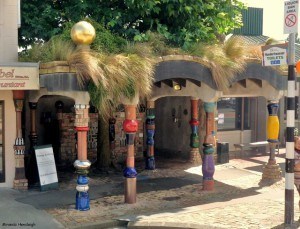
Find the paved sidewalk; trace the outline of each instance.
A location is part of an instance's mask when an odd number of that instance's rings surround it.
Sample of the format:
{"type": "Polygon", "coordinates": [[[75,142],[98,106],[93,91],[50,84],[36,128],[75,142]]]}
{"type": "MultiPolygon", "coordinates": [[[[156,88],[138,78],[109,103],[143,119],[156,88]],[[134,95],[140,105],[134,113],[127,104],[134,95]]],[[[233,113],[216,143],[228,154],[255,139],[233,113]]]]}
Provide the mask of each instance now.
{"type": "Polygon", "coordinates": [[[25,192],[21,192],[16,190],[5,188],[0,188],[0,228],[43,228],[48,229],[59,228],[63,228],[65,227],[61,224],[45,211],[40,209],[36,209],[36,208],[30,205],[21,203],[21,202],[15,200],[24,196],[25,192]]]}
{"type": "MultiPolygon", "coordinates": [[[[5,200],[0,203],[0,226],[9,219],[30,223],[35,223],[34,228],[117,228],[128,224],[127,228],[258,228],[283,228],[284,206],[284,179],[274,184],[261,181],[262,166],[268,161],[267,155],[245,159],[232,159],[228,164],[216,165],[215,178],[215,190],[211,192],[202,190],[202,175],[201,166],[194,167],[181,160],[157,161],[157,171],[147,171],[140,168],[137,185],[138,193],[136,204],[124,204],[124,181],[121,173],[112,173],[108,175],[91,176],[90,182],[91,210],[84,212],[74,210],[75,197],[76,175],[67,174],[64,182],[60,184],[60,189],[56,191],[40,192],[36,191],[20,192],[13,190],[0,189],[0,194],[5,200]],[[7,205],[11,205],[8,211],[4,210],[7,205]]],[[[299,197],[295,189],[295,219],[299,219],[298,201],[299,197]]],[[[282,151],[277,161],[283,168],[285,161],[282,151]]],[[[293,228],[297,228],[300,224],[295,224],[293,228]]]]}
{"type": "MultiPolygon", "coordinates": [[[[274,228],[284,228],[283,222],[284,214],[284,180],[273,184],[261,181],[261,164],[267,160],[267,157],[258,157],[247,160],[240,160],[236,159],[231,161],[230,164],[216,166],[215,180],[223,182],[217,189],[223,187],[223,192],[218,195],[212,196],[209,204],[197,205],[190,207],[174,209],[166,212],[155,214],[140,214],[133,217],[127,217],[131,221],[128,225],[128,228],[153,228],[157,227],[180,228],[274,228]],[[224,184],[238,188],[234,190],[224,184]],[[234,191],[234,193],[227,193],[227,189],[234,191]],[[232,172],[239,167],[239,172],[232,172]],[[233,198],[228,200],[229,195],[233,198]]],[[[295,219],[299,219],[299,210],[298,205],[299,197],[297,191],[295,191],[295,219]]],[[[291,228],[299,228],[300,226],[297,221],[291,228]]],[[[282,157],[277,160],[282,165],[285,160],[282,157]]],[[[195,172],[197,168],[192,168],[189,172],[195,172]]]]}
{"type": "MultiPolygon", "coordinates": [[[[215,179],[215,188],[214,192],[202,191],[202,185],[201,166],[195,167],[182,163],[165,163],[155,171],[143,171],[139,173],[138,182],[138,202],[132,205],[124,204],[123,194],[106,196],[92,200],[91,205],[92,209],[88,212],[80,212],[73,210],[74,206],[71,205],[67,208],[48,209],[48,212],[67,227],[86,227],[90,224],[90,228],[108,227],[112,219],[121,222],[131,221],[127,227],[132,228],[153,228],[157,227],[178,228],[206,228],[210,227],[225,228],[265,228],[282,227],[284,212],[284,180],[272,185],[261,181],[261,171],[268,158],[267,156],[249,158],[247,159],[235,159],[226,164],[216,166],[215,179]]],[[[295,194],[295,219],[300,218],[297,205],[299,197],[295,194]]],[[[278,162],[282,167],[286,159],[278,158],[278,162]]],[[[118,187],[123,191],[123,183],[118,187]]]]}

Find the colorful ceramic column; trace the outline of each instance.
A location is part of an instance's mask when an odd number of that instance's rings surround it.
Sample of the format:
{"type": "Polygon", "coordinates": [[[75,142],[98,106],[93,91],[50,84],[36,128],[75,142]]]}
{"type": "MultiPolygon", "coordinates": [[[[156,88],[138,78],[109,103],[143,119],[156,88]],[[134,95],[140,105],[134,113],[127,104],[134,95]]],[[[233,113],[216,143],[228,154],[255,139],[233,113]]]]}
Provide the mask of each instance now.
{"type": "Polygon", "coordinates": [[[36,158],[34,150],[34,146],[38,145],[37,144],[38,138],[36,127],[36,118],[37,102],[29,102],[30,112],[30,119],[31,121],[29,138],[30,140],[30,150],[28,167],[26,168],[27,172],[26,175],[28,179],[29,185],[35,185],[39,182],[39,178],[37,165],[36,158]]]}
{"type": "Polygon", "coordinates": [[[126,134],[127,148],[127,154],[126,167],[123,172],[123,174],[125,178],[125,203],[127,203],[131,204],[136,203],[136,179],[137,173],[135,167],[134,147],[134,143],[135,135],[138,129],[138,123],[136,119],[136,105],[125,105],[125,119],[123,123],[123,130],[124,130],[126,134]]]}
{"type": "Polygon", "coordinates": [[[267,136],[269,144],[270,150],[270,156],[267,164],[264,166],[263,171],[262,178],[275,181],[283,179],[282,178],[282,176],[280,166],[276,163],[275,152],[276,147],[278,143],[279,131],[279,120],[277,115],[278,109],[279,108],[278,101],[269,101],[269,104],[267,105],[269,116],[268,115],[267,126],[267,136]]]}
{"type": "Polygon", "coordinates": [[[190,123],[191,127],[191,131],[192,131],[190,139],[190,145],[191,149],[190,154],[190,162],[194,164],[201,164],[201,157],[199,151],[199,138],[198,131],[199,127],[198,114],[198,99],[196,98],[192,98],[191,101],[191,119],[189,123],[190,123]]]}
{"type": "Polygon", "coordinates": [[[204,109],[206,113],[206,135],[205,137],[203,147],[204,145],[203,154],[204,152],[203,159],[202,169],[203,175],[203,190],[207,190],[210,191],[214,189],[214,184],[213,175],[215,170],[214,161],[214,146],[215,142],[213,134],[214,132],[214,113],[215,103],[213,102],[204,102],[204,109]]]}
{"type": "Polygon", "coordinates": [[[116,119],[114,118],[110,118],[109,121],[109,135],[110,149],[113,151],[115,148],[115,127],[116,119]]]}
{"type": "Polygon", "coordinates": [[[62,115],[63,111],[62,111],[64,107],[64,103],[61,101],[56,101],[55,104],[57,118],[60,124],[62,121],[62,115]]]}
{"type": "Polygon", "coordinates": [[[61,163],[62,160],[61,155],[61,130],[63,119],[63,113],[64,103],[61,101],[59,100],[55,102],[56,114],[57,119],[58,123],[57,128],[59,128],[59,134],[58,139],[59,137],[59,143],[57,147],[59,147],[58,150],[59,154],[58,152],[58,163],[61,163]]]}
{"type": "Polygon", "coordinates": [[[154,170],[155,168],[154,148],[154,144],[155,124],[155,101],[147,101],[146,118],[146,126],[147,144],[147,148],[145,162],[145,168],[149,170],[154,170]]]}
{"type": "Polygon", "coordinates": [[[19,189],[24,190],[28,189],[28,181],[25,176],[25,168],[24,159],[25,147],[24,140],[22,134],[22,113],[24,102],[24,92],[25,91],[22,90],[18,91],[13,91],[13,95],[15,107],[16,115],[16,136],[14,148],[15,154],[15,161],[16,163],[14,185],[14,189],[19,189]]]}
{"type": "Polygon", "coordinates": [[[74,166],[78,175],[76,190],[77,190],[76,197],[76,204],[75,208],[81,211],[85,211],[90,209],[90,201],[88,191],[89,190],[88,181],[89,181],[87,175],[91,164],[87,157],[87,136],[89,120],[89,105],[79,104],[75,104],[75,128],[77,132],[77,145],[78,159],[74,162],[74,166]]]}
{"type": "Polygon", "coordinates": [[[29,102],[30,111],[31,123],[30,136],[29,134],[30,143],[30,147],[33,153],[33,147],[37,145],[38,135],[37,137],[36,126],[36,116],[37,102],[29,102]]]}

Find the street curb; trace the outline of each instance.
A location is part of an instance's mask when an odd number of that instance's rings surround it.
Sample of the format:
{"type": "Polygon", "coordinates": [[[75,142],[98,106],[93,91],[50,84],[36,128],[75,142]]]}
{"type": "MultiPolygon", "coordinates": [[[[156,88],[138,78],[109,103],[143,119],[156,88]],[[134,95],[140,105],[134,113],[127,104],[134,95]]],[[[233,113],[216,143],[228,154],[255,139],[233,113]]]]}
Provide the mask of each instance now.
{"type": "Polygon", "coordinates": [[[118,227],[127,226],[128,222],[129,221],[113,220],[104,220],[106,221],[101,221],[88,224],[79,224],[73,227],[69,227],[73,229],[79,228],[92,229],[104,229],[114,227],[118,227]]]}
{"type": "Polygon", "coordinates": [[[200,224],[188,223],[168,222],[160,222],[142,221],[133,221],[128,223],[128,229],[140,229],[144,228],[151,229],[188,229],[221,229],[221,227],[217,227],[200,224]]]}

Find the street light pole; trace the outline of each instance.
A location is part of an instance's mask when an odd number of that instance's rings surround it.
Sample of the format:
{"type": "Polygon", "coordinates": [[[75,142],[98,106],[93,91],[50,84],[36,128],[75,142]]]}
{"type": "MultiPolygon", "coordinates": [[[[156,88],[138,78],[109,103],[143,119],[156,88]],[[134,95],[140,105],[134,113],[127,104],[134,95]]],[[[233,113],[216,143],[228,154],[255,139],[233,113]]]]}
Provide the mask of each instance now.
{"type": "Polygon", "coordinates": [[[294,157],[294,139],[295,117],[295,58],[295,36],[294,32],[289,34],[288,65],[288,73],[287,96],[287,113],[286,111],[287,116],[286,135],[286,154],[285,177],[285,214],[284,221],[285,225],[292,225],[294,220],[294,162],[295,164],[294,157]]]}

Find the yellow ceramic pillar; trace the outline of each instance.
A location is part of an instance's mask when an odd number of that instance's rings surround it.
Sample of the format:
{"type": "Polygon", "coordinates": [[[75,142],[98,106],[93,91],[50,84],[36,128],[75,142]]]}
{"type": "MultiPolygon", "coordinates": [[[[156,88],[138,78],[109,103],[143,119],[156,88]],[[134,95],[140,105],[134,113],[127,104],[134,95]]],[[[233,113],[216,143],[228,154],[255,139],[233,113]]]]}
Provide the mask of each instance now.
{"type": "Polygon", "coordinates": [[[265,179],[272,180],[274,181],[281,180],[282,176],[281,175],[281,170],[279,166],[276,162],[275,154],[275,150],[278,143],[279,131],[279,120],[277,115],[278,109],[279,108],[278,101],[269,101],[268,105],[267,106],[269,115],[267,121],[267,140],[269,143],[270,152],[270,156],[267,164],[265,166],[264,165],[262,178],[265,179]]]}

